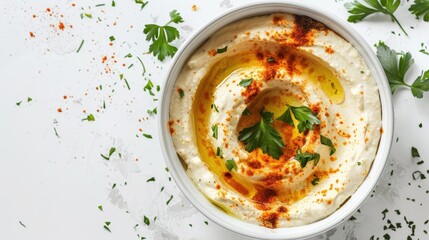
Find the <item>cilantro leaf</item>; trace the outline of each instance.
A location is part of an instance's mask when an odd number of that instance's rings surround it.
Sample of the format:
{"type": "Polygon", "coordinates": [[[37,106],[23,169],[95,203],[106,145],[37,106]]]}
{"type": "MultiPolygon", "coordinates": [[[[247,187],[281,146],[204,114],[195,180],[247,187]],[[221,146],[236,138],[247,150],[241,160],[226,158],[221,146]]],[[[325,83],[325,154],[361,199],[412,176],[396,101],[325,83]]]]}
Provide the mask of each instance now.
{"type": "Polygon", "coordinates": [[[229,171],[233,170],[231,169],[237,170],[237,166],[234,160],[235,159],[230,159],[225,162],[225,163],[228,170],[229,171]]]}
{"type": "Polygon", "coordinates": [[[153,43],[149,46],[149,50],[155,57],[156,55],[161,62],[168,56],[172,57],[177,52],[177,48],[169,44],[179,38],[180,34],[178,30],[174,27],[167,25],[173,22],[177,24],[183,22],[183,19],[177,11],[173,10],[170,14],[170,20],[166,25],[161,26],[154,24],[146,24],[143,31],[146,36],[146,41],[150,41],[153,43]]]}
{"type": "Polygon", "coordinates": [[[314,161],[314,165],[315,167],[318,163],[320,159],[320,154],[316,153],[312,154],[308,152],[302,153],[300,149],[297,150],[297,155],[293,158],[299,162],[301,167],[304,168],[307,164],[307,163],[312,160],[314,161]]]}
{"type": "Polygon", "coordinates": [[[382,65],[388,79],[391,90],[393,94],[402,86],[410,88],[412,93],[414,97],[421,98],[423,97],[423,92],[429,91],[429,70],[422,72],[421,76],[417,77],[413,84],[409,85],[404,81],[405,75],[410,68],[414,62],[410,52],[402,53],[398,53],[380,41],[376,46],[377,48],[377,56],[382,65]],[[400,56],[398,63],[398,55],[400,56]]]}
{"type": "Polygon", "coordinates": [[[293,113],[294,117],[300,122],[297,127],[298,127],[299,132],[301,133],[308,129],[313,131],[313,125],[318,124],[320,124],[320,120],[317,117],[311,110],[311,109],[305,106],[297,107],[289,106],[283,114],[279,117],[276,119],[285,122],[291,125],[292,126],[294,126],[293,119],[292,121],[291,113],[293,113]]]}
{"type": "Polygon", "coordinates": [[[354,0],[354,2],[350,3],[346,3],[345,6],[348,10],[351,15],[349,16],[347,20],[354,23],[361,21],[368,16],[377,13],[381,13],[387,15],[391,17],[392,21],[396,22],[404,33],[408,36],[407,32],[404,29],[400,23],[394,15],[394,13],[400,5],[400,0],[364,0],[367,5],[365,5],[358,1],[354,0]]]}
{"type": "Polygon", "coordinates": [[[335,149],[334,145],[330,139],[322,135],[320,135],[320,140],[322,144],[330,147],[331,148],[330,153],[330,155],[334,154],[336,151],[336,147],[335,149]]]}
{"type": "Polygon", "coordinates": [[[250,127],[242,129],[239,133],[238,140],[243,142],[246,145],[245,150],[249,152],[253,151],[254,149],[259,148],[265,153],[276,159],[279,159],[283,152],[282,149],[285,146],[281,137],[277,130],[272,126],[273,120],[273,113],[269,112],[261,112],[261,121],[250,127]]]}
{"type": "Polygon", "coordinates": [[[226,52],[228,47],[229,46],[225,46],[225,47],[217,49],[216,52],[216,53],[220,54],[226,52]]]}
{"type": "Polygon", "coordinates": [[[423,15],[423,19],[425,22],[429,22],[429,0],[415,0],[414,3],[415,4],[412,4],[408,10],[417,17],[418,17],[423,15]]]}

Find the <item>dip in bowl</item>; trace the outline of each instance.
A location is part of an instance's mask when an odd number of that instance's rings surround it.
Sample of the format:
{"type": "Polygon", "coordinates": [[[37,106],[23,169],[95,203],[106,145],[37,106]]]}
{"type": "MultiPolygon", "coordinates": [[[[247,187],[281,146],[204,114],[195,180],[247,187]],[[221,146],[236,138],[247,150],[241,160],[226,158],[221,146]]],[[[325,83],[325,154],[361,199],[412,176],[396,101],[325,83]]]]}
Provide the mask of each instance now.
{"type": "Polygon", "coordinates": [[[382,69],[368,45],[343,22],[303,4],[279,2],[247,5],[226,13],[205,26],[186,42],[173,60],[164,91],[161,116],[161,135],[166,159],[174,178],[185,195],[201,212],[224,227],[248,236],[261,238],[278,239],[307,237],[326,231],[351,215],[369,194],[379,177],[385,164],[392,140],[393,114],[389,88],[382,69]]]}

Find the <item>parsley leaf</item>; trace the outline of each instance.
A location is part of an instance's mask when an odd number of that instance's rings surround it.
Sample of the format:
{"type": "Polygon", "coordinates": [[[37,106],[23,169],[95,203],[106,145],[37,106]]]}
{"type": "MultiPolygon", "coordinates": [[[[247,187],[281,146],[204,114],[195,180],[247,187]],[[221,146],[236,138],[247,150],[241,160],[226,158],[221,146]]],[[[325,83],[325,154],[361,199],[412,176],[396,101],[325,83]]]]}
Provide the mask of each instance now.
{"type": "Polygon", "coordinates": [[[164,60],[166,56],[173,56],[177,52],[177,48],[169,44],[180,37],[179,31],[174,27],[167,25],[173,23],[182,23],[183,19],[177,11],[173,10],[170,14],[170,21],[166,24],[164,26],[160,26],[155,24],[146,24],[143,32],[146,34],[146,41],[152,41],[152,43],[149,47],[149,51],[155,56],[157,56],[160,61],[164,60]]]}
{"type": "Polygon", "coordinates": [[[380,41],[376,46],[377,48],[377,56],[382,65],[388,79],[391,90],[393,95],[401,86],[409,87],[414,97],[421,98],[423,97],[423,92],[429,91],[429,70],[422,73],[411,85],[407,84],[404,80],[405,75],[410,68],[414,62],[411,53],[398,53],[380,41]],[[398,55],[400,56],[398,61],[398,55]]]}
{"type": "Polygon", "coordinates": [[[283,152],[282,149],[285,146],[281,137],[277,130],[272,126],[273,120],[273,113],[269,112],[261,112],[261,121],[250,127],[242,129],[239,133],[238,140],[243,142],[246,145],[245,150],[249,152],[253,151],[254,149],[259,148],[265,153],[276,159],[279,159],[283,152]]]}
{"type": "Polygon", "coordinates": [[[414,3],[415,4],[412,4],[408,10],[417,17],[422,16],[423,14],[423,19],[426,23],[427,22],[429,21],[429,1],[427,0],[415,0],[414,3]]]}
{"type": "Polygon", "coordinates": [[[239,82],[239,85],[243,87],[247,87],[248,86],[252,83],[253,79],[254,78],[250,78],[248,79],[244,79],[239,82]]]}
{"type": "Polygon", "coordinates": [[[381,13],[387,15],[391,17],[392,21],[396,22],[404,33],[408,36],[407,33],[394,15],[394,13],[400,5],[400,0],[364,0],[369,6],[365,5],[358,1],[354,0],[354,2],[350,3],[346,3],[345,6],[351,14],[347,20],[354,23],[358,22],[362,20],[368,16],[377,13],[381,13]]]}
{"type": "Polygon", "coordinates": [[[297,155],[293,158],[299,162],[301,167],[304,168],[307,164],[309,161],[314,160],[314,165],[315,167],[318,163],[320,159],[320,154],[316,153],[312,154],[308,152],[302,153],[300,149],[297,150],[297,155]]]}
{"type": "Polygon", "coordinates": [[[336,147],[335,149],[334,145],[330,139],[322,135],[320,135],[320,140],[322,144],[330,147],[331,148],[330,153],[330,155],[334,154],[336,151],[336,147]]]}
{"type": "Polygon", "coordinates": [[[237,170],[237,166],[234,160],[235,159],[230,159],[225,162],[225,163],[228,170],[229,171],[233,170],[231,169],[237,170]]]}
{"type": "Polygon", "coordinates": [[[212,136],[216,139],[218,139],[218,125],[214,124],[214,126],[213,124],[211,128],[213,133],[212,136]]]}
{"type": "Polygon", "coordinates": [[[293,119],[292,121],[291,113],[293,113],[294,117],[300,122],[297,127],[298,127],[299,132],[301,133],[308,129],[313,131],[313,125],[318,124],[320,124],[320,120],[316,117],[318,116],[312,112],[311,109],[305,106],[297,107],[289,106],[283,114],[276,119],[287,123],[293,126],[294,126],[293,119]]]}

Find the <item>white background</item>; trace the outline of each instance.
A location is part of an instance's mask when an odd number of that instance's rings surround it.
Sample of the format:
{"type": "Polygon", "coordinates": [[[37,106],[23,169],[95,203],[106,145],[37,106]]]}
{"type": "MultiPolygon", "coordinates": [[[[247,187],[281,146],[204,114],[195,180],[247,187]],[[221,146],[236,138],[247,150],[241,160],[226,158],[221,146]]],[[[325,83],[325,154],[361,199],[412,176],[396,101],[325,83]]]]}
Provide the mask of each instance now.
{"type": "MultiPolygon", "coordinates": [[[[162,25],[169,20],[168,13],[176,8],[186,22],[177,26],[182,38],[174,43],[177,47],[198,27],[230,8],[250,2],[242,0],[182,1],[151,0],[143,10],[132,0],[116,0],[116,7],[111,7],[111,1],[12,1],[0,0],[0,184],[0,239],[140,239],[139,236],[148,239],[246,239],[216,225],[193,208],[180,192],[166,170],[157,135],[156,116],[150,116],[146,110],[157,107],[159,94],[154,88],[155,97],[142,90],[149,80],[163,88],[164,78],[170,59],[160,62],[147,52],[149,46],[142,31],[145,24],[154,23],[162,25]],[[117,149],[108,162],[99,155],[107,154],[112,146],[117,149]],[[142,67],[135,56],[142,58],[147,72],[142,77],[142,67]],[[95,122],[80,121],[89,114],[95,115],[95,122]],[[93,18],[80,18],[80,13],[91,13],[93,18]],[[130,86],[129,91],[124,81],[119,78],[120,73],[126,78],[130,86]],[[102,227],[106,222],[110,222],[110,233],[102,227]],[[152,134],[153,139],[143,138],[142,133],[152,134]],[[150,226],[144,224],[144,215],[150,219],[150,226]],[[65,30],[58,29],[59,21],[65,24],[65,30]],[[83,39],[84,43],[79,53],[75,53],[83,39]],[[116,39],[110,47],[110,35],[116,39]],[[129,53],[133,54],[132,58],[123,58],[129,53]],[[102,63],[103,56],[109,57],[107,61],[102,63]],[[155,181],[147,182],[150,177],[155,177],[155,181]],[[106,6],[94,7],[103,2],[106,6]],[[197,11],[191,10],[195,3],[197,11]]],[[[404,216],[415,224],[415,239],[428,239],[429,224],[424,224],[429,218],[427,209],[429,202],[429,180],[413,180],[412,173],[417,170],[427,175],[428,163],[416,164],[429,156],[428,139],[429,132],[428,95],[421,99],[414,98],[408,90],[403,90],[394,96],[395,120],[395,140],[385,173],[374,193],[354,216],[356,220],[349,221],[314,239],[368,239],[373,236],[382,238],[387,233],[394,239],[404,239],[413,232],[404,220],[404,216]],[[395,226],[398,221],[403,226],[395,231],[382,229],[387,225],[390,219],[395,226]],[[411,159],[410,146],[419,148],[421,159],[411,159]],[[384,220],[382,212],[388,209],[384,220]]],[[[407,76],[407,81],[413,81],[422,71],[429,68],[429,56],[419,52],[422,43],[429,46],[429,24],[415,18],[407,10],[412,2],[403,2],[395,14],[410,36],[405,36],[387,16],[378,15],[349,26],[359,31],[371,46],[381,40],[397,51],[410,51],[416,61],[407,76]]],[[[343,5],[347,1],[317,0],[315,4],[346,20],[348,15],[343,5]]]]}

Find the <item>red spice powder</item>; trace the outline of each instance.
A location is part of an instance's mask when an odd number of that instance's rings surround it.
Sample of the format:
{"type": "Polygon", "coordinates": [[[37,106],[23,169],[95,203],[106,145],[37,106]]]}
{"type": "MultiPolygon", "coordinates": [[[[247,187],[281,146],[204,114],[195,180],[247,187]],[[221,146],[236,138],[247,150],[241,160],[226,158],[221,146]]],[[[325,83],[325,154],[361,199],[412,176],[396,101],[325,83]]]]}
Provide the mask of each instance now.
{"type": "Polygon", "coordinates": [[[30,36],[30,37],[34,38],[35,36],[33,32],[29,32],[30,36]]]}
{"type": "Polygon", "coordinates": [[[270,213],[263,213],[260,219],[263,226],[267,227],[268,228],[276,228],[278,223],[279,213],[275,213],[274,212],[270,213]]]}
{"type": "Polygon", "coordinates": [[[57,112],[61,113],[63,111],[61,110],[63,109],[59,108],[58,107],[57,112]]]}
{"type": "Polygon", "coordinates": [[[107,56],[104,56],[102,59],[102,63],[105,63],[107,60],[107,56]]]}
{"type": "Polygon", "coordinates": [[[49,12],[52,10],[50,8],[46,8],[46,11],[49,12]]]}
{"type": "Polygon", "coordinates": [[[63,22],[59,22],[59,26],[58,24],[59,29],[63,31],[65,28],[65,26],[63,22]]]}

